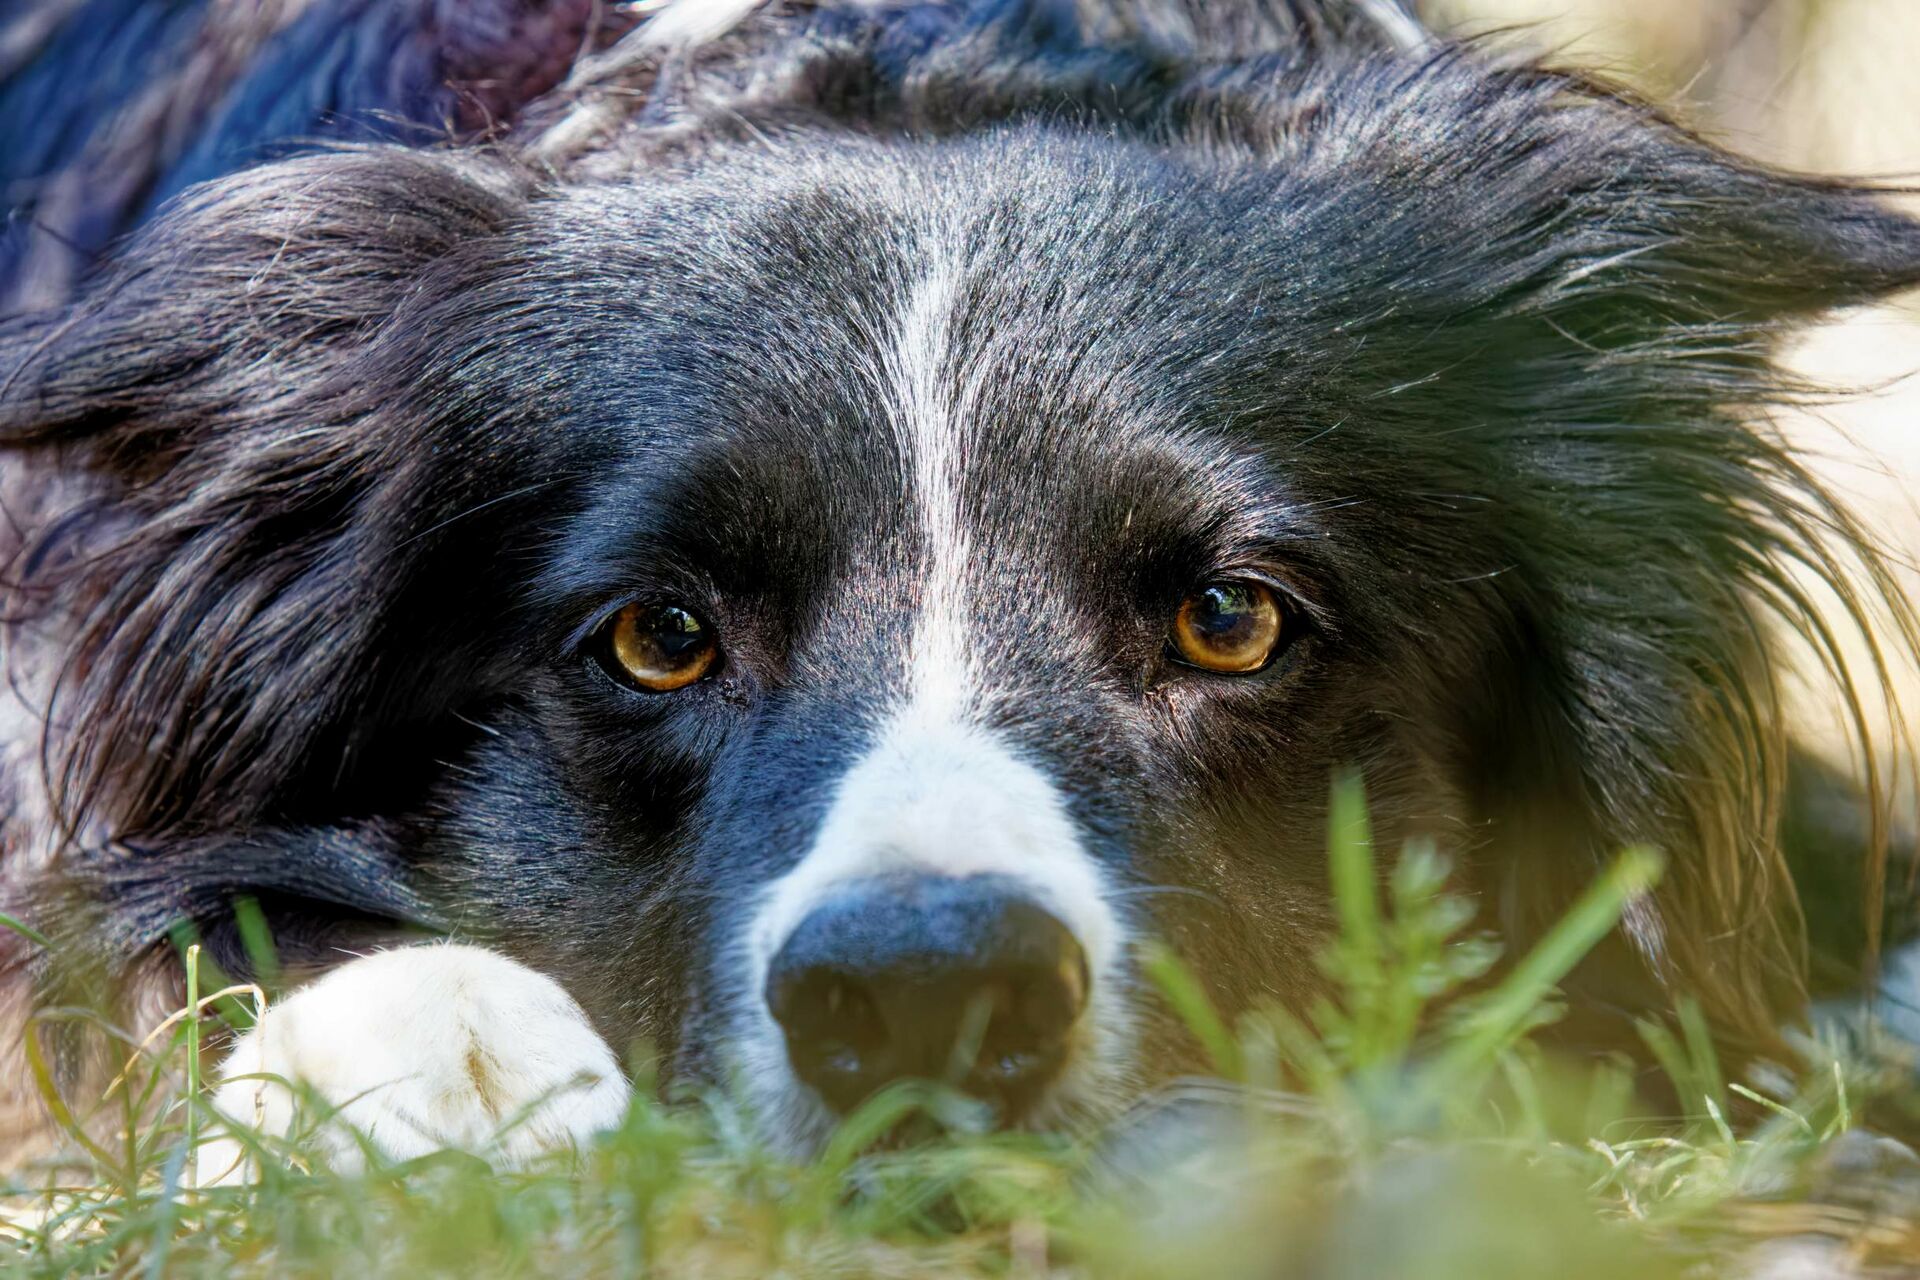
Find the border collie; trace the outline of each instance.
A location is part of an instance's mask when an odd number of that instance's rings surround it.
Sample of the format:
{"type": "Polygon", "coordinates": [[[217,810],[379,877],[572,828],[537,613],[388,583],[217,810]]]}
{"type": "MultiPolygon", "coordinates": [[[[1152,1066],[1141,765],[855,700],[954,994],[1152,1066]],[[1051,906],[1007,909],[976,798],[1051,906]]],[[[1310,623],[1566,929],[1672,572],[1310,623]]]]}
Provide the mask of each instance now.
{"type": "MultiPolygon", "coordinates": [[[[600,39],[481,139],[245,152],[218,133],[261,128],[230,84],[192,184],[119,211],[137,226],[63,295],[0,326],[0,429],[8,513],[5,909],[52,937],[53,952],[0,935],[6,1035],[89,976],[109,978],[131,1025],[179,999],[170,937],[187,924],[232,973],[248,973],[233,904],[260,903],[289,972],[315,976],[239,1046],[232,1069],[306,1078],[396,1154],[475,1136],[583,1071],[596,1079],[528,1137],[536,1147],[610,1124],[625,1101],[616,1055],[648,1044],[670,1079],[736,1087],[770,1140],[804,1152],[875,1087],[904,1076],[953,1076],[1011,1125],[1058,1126],[1101,1113],[1202,1060],[1136,969],[1143,938],[1172,946],[1226,1011],[1314,999],[1334,918],[1324,857],[1329,779],[1359,770],[1382,849],[1431,839],[1515,956],[1630,842],[1665,849],[1670,872],[1567,984],[1566,1045],[1616,1045],[1683,994],[1699,1000],[1732,1063],[1775,1057],[1806,1002],[1804,943],[1782,835],[1791,753],[1780,688],[1791,647],[1806,641],[1856,705],[1873,674],[1845,671],[1834,629],[1886,614],[1903,645],[1913,622],[1865,535],[1774,432],[1769,410],[1801,395],[1772,361],[1780,336],[1822,312],[1920,283],[1920,227],[1861,187],[1764,170],[1591,81],[1433,39],[1391,3],[821,2],[687,7],[600,39]]],[[[245,54],[278,74],[348,20],[322,4],[245,54]]],[[[17,1064],[1,1076],[0,1145],[33,1150],[38,1108],[17,1064]]]]}

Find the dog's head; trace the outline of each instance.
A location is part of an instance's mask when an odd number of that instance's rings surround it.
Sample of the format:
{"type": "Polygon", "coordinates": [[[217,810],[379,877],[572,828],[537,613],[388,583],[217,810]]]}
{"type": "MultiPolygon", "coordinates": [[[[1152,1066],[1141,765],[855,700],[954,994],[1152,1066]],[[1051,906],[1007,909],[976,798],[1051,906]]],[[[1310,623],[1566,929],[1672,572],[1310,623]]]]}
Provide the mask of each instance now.
{"type": "Polygon", "coordinates": [[[617,1044],[647,1037],[690,1075],[742,1079],[777,1129],[798,1137],[896,1074],[959,1073],[1012,1117],[1044,1122],[1191,1063],[1191,1050],[1136,979],[1134,942],[1166,939],[1228,1008],[1309,999],[1332,916],[1323,855],[1329,778],[1360,769],[1382,845],[1430,835],[1517,949],[1627,841],[1662,845],[1674,871],[1578,980],[1590,1008],[1647,1008],[1683,977],[1732,1042],[1759,1045],[1796,996],[1795,941],[1773,833],[1781,745],[1767,614],[1818,632],[1799,569],[1837,580],[1849,524],[1754,417],[1783,392],[1768,357],[1784,322],[1920,280],[1920,229],[1853,190],[1755,171],[1612,97],[1548,74],[1378,53],[1140,81],[1104,119],[1055,108],[1047,121],[906,136],[886,121],[929,119],[927,100],[856,108],[843,92],[728,121],[622,178],[539,180],[494,157],[383,150],[309,157],[250,171],[187,196],[70,311],[8,332],[0,424],[44,466],[90,477],[91,499],[42,527],[21,570],[57,662],[49,784],[76,832],[139,846],[94,878],[148,924],[246,892],[267,900],[285,946],[327,911],[411,918],[496,943],[562,978],[617,1044]]]}

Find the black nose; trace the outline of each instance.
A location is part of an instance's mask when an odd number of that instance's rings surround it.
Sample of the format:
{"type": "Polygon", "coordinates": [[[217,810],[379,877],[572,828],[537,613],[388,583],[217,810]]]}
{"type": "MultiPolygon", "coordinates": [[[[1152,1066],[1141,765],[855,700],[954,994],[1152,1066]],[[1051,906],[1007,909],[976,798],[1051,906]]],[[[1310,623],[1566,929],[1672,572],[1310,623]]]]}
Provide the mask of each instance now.
{"type": "Polygon", "coordinates": [[[995,1104],[1004,1124],[1030,1109],[1060,1072],[1071,1053],[1071,1032],[1085,1005],[1089,978],[1083,951],[1067,927],[1002,878],[893,877],[854,882],[808,914],[775,956],[767,978],[766,999],[783,1030],[795,1073],[837,1111],[849,1111],[883,1084],[906,1077],[945,1080],[995,1104]]]}

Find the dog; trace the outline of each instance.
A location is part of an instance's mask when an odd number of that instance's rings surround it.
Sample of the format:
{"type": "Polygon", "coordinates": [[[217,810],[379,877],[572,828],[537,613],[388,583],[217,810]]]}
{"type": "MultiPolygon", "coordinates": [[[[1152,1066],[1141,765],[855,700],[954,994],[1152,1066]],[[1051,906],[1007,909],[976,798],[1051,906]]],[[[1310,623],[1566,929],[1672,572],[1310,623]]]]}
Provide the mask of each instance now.
{"type": "MultiPolygon", "coordinates": [[[[84,956],[140,1025],[180,999],[170,941],[185,924],[230,974],[253,973],[234,904],[258,903],[288,975],[313,976],[238,1045],[229,1075],[305,1079],[393,1154],[479,1141],[489,1124],[587,1079],[526,1141],[560,1145],[618,1121],[622,1054],[644,1044],[668,1080],[734,1088],[768,1143],[803,1155],[875,1089],[909,1076],[954,1079],[1007,1126],[1064,1127],[1098,1118],[1206,1059],[1140,974],[1141,942],[1171,947],[1226,1014],[1325,994],[1315,957],[1338,928],[1325,860],[1329,783],[1347,769],[1362,778],[1379,849],[1431,840],[1512,958],[1522,954],[1625,845],[1658,846],[1669,870],[1566,984],[1565,1047],[1631,1044],[1633,1023],[1696,999],[1732,1067],[1792,1055],[1780,1034],[1806,1010],[1805,945],[1784,834],[1821,803],[1869,813],[1794,751],[1780,686],[1795,646],[1810,646],[1855,706],[1877,676],[1845,668],[1835,629],[1881,623],[1896,661],[1917,632],[1870,539],[1773,431],[1768,413],[1805,395],[1773,359],[1782,337],[1820,314],[1920,284],[1920,227],[1865,187],[1774,172],[1713,147],[1616,89],[1436,38],[1391,3],[821,3],[674,8],[597,42],[477,140],[316,146],[207,174],[162,203],[59,296],[0,329],[0,409],[9,533],[5,905],[55,944],[0,938],[14,1035],[84,956]]],[[[255,1078],[222,1087],[229,1111],[283,1118],[255,1078]]],[[[5,1123],[19,1150],[44,1129],[22,1080],[5,1123]]],[[[1877,818],[1843,855],[1870,878],[1888,842],[1877,818]]]]}

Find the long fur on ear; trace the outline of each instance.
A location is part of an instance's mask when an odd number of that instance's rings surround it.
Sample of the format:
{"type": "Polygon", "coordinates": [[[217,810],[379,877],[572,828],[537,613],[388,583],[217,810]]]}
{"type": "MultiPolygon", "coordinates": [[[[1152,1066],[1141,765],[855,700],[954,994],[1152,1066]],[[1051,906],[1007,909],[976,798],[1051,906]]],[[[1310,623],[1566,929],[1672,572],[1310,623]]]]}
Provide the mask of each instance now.
{"type": "MultiPolygon", "coordinates": [[[[1557,597],[1538,602],[1563,667],[1548,689],[1560,739],[1570,744],[1595,859],[1632,840],[1665,846],[1670,870],[1651,900],[1629,913],[1627,937],[1666,992],[1697,1000],[1719,1028],[1729,1054],[1783,1054],[1777,1031],[1803,1006],[1806,963],[1800,910],[1781,847],[1792,734],[1780,688],[1796,647],[1812,654],[1853,716],[1874,814],[1862,868],[1863,928],[1875,936],[1887,846],[1885,776],[1860,707],[1866,697],[1896,698],[1889,663],[1911,664],[1920,650],[1920,623],[1868,531],[1823,486],[1769,421],[1769,411],[1819,394],[1783,373],[1775,359],[1781,336],[1817,312],[1868,301],[1920,282],[1920,226],[1857,186],[1771,173],[1708,146],[1636,102],[1563,77],[1521,70],[1501,95],[1506,108],[1475,113],[1506,140],[1533,182],[1490,182],[1493,191],[1536,191],[1520,240],[1477,255],[1517,264],[1504,306],[1513,321],[1514,426],[1505,451],[1531,473],[1528,486],[1574,536],[1569,559],[1535,581],[1557,597]],[[1867,638],[1872,670],[1851,670],[1838,635],[1851,628],[1867,638]]],[[[1509,848],[1504,905],[1519,944],[1563,908],[1573,887],[1524,847],[1509,848]]],[[[1631,988],[1603,954],[1583,977],[1597,1003],[1614,1003],[1631,988]]],[[[1537,811],[1525,835],[1545,834],[1537,811]]]]}
{"type": "MultiPolygon", "coordinates": [[[[1627,919],[1632,956],[1604,950],[1573,983],[1592,1008],[1647,1010],[1681,995],[1700,1001],[1733,1055],[1782,1052],[1777,1030],[1804,1005],[1802,925],[1780,844],[1789,737],[1780,691],[1792,644],[1810,648],[1855,716],[1872,791],[1883,787],[1859,708],[1865,696],[1894,696],[1880,647],[1868,672],[1849,669],[1836,633],[1852,627],[1913,661],[1920,625],[1867,532],[1822,486],[1769,422],[1770,410],[1811,396],[1776,365],[1779,338],[1812,315],[1920,283],[1920,227],[1860,187],[1770,173],[1705,144],[1640,104],[1577,79],[1532,68],[1484,69],[1451,54],[1351,68],[1319,98],[1318,119],[1277,121],[1250,136],[1285,155],[1290,216],[1313,219],[1312,244],[1334,246],[1340,262],[1302,269],[1307,294],[1323,279],[1386,305],[1342,336],[1372,352],[1354,411],[1426,459],[1411,470],[1439,489],[1489,487],[1510,543],[1490,585],[1516,622],[1504,666],[1520,683],[1490,701],[1471,756],[1493,768],[1464,783],[1497,830],[1490,870],[1511,946],[1523,947],[1552,921],[1612,850],[1652,842],[1670,855],[1667,878],[1627,919]]],[[[1873,921],[1886,837],[1876,828],[1864,869],[1873,921]]]]}
{"type": "MultiPolygon", "coordinates": [[[[1654,843],[1670,856],[1665,881],[1628,914],[1626,944],[1603,949],[1571,985],[1589,1011],[1649,1011],[1682,996],[1700,1001],[1732,1057],[1784,1053],[1778,1030],[1804,1006],[1802,923],[1780,845],[1789,735],[1780,689],[1792,646],[1810,648],[1855,716],[1870,789],[1884,806],[1883,777],[1858,709],[1866,696],[1894,697],[1886,666],[1920,652],[1920,624],[1867,531],[1819,482],[1769,421],[1772,410],[1810,397],[1775,362],[1780,338],[1812,316],[1920,283],[1920,226],[1862,187],[1772,173],[1710,147],[1643,105],[1577,78],[1528,67],[1484,68],[1454,50],[1423,59],[1368,59],[1326,79],[1311,116],[1262,110],[1256,87],[1230,112],[1226,140],[1284,161],[1285,218],[1334,262],[1303,265],[1299,289],[1344,288],[1329,321],[1373,298],[1376,314],[1347,328],[1322,363],[1328,370],[1365,344],[1364,381],[1348,391],[1355,417],[1404,453],[1398,465],[1441,492],[1486,492],[1508,543],[1486,588],[1516,621],[1501,667],[1518,683],[1490,695],[1469,757],[1489,770],[1462,782],[1496,833],[1485,870],[1511,947],[1524,949],[1623,844],[1654,843]],[[1851,628],[1880,641],[1870,671],[1850,670],[1837,634],[1851,628]]],[[[1877,824],[1863,867],[1869,920],[1876,922],[1886,834],[1877,824]]]]}
{"type": "Polygon", "coordinates": [[[7,614],[20,626],[71,637],[56,655],[33,653],[34,636],[15,629],[9,657],[54,666],[43,687],[23,689],[47,716],[47,782],[61,821],[127,839],[158,830],[243,830],[268,813],[286,814],[299,779],[350,772],[355,745],[404,706],[372,657],[390,620],[390,597],[415,564],[397,545],[436,515],[414,426],[395,427],[392,363],[423,343],[404,318],[433,295],[432,273],[500,228],[524,201],[524,181],[488,159],[384,149],[313,156],[252,170],[201,188],[126,248],[114,267],[71,310],[17,321],[0,334],[0,441],[14,451],[8,463],[92,475],[86,494],[13,550],[7,614]]]}

